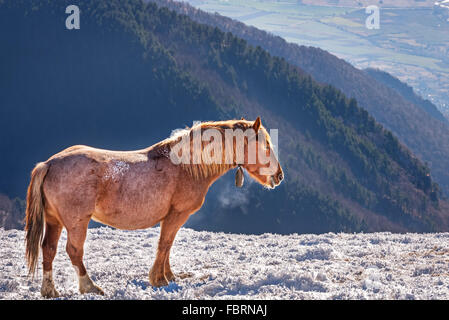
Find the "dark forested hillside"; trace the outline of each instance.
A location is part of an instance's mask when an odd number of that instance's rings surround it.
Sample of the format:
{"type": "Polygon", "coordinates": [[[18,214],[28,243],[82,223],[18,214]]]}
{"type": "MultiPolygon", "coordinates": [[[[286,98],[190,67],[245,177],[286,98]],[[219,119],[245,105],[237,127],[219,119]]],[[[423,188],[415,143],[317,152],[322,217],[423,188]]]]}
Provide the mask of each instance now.
{"type": "Polygon", "coordinates": [[[24,226],[24,219],[23,213],[25,209],[25,201],[18,198],[11,199],[5,195],[0,193],[0,227],[7,229],[22,229],[24,226]]]}
{"type": "Polygon", "coordinates": [[[231,182],[228,175],[213,187],[204,207],[189,224],[197,228],[238,232],[274,232],[278,233],[375,230],[426,231],[447,229],[446,201],[441,200],[438,185],[433,182],[428,168],[402,146],[392,133],[384,129],[353,99],[349,99],[335,88],[319,84],[298,68],[258,47],[249,46],[246,41],[212,27],[195,23],[189,18],[151,3],[147,5],[140,0],[78,1],[81,12],[81,30],[65,29],[65,8],[72,1],[24,1],[0,1],[0,40],[3,48],[0,52],[0,130],[2,139],[0,143],[0,191],[13,196],[24,196],[30,170],[36,162],[44,160],[62,148],[75,144],[86,144],[104,148],[127,150],[148,146],[169,135],[171,130],[189,125],[195,120],[216,120],[244,116],[251,119],[260,114],[265,127],[279,129],[280,158],[285,170],[286,182],[274,191],[268,191],[253,183],[248,183],[243,190],[230,189],[231,182]]]}
{"type": "Polygon", "coordinates": [[[378,81],[363,70],[357,69],[345,61],[321,49],[288,43],[282,38],[218,14],[210,14],[192,7],[188,4],[169,0],[148,0],[186,15],[195,21],[213,26],[247,40],[250,45],[260,46],[273,55],[285,58],[288,62],[301,68],[312,76],[317,81],[330,84],[341,90],[346,96],[356,98],[359,104],[373,115],[377,121],[390,130],[421,159],[427,162],[432,170],[433,178],[438,182],[445,193],[449,196],[449,123],[434,118],[439,110],[432,110],[429,114],[429,108],[422,108],[420,103],[409,99],[407,93],[399,90],[382,81],[378,81]]]}

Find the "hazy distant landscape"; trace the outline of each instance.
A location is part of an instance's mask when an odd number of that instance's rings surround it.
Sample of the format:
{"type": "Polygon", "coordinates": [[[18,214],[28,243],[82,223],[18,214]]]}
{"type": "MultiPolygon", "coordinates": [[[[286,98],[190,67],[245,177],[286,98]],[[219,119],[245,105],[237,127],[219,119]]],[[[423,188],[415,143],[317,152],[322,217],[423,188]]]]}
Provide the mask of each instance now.
{"type": "Polygon", "coordinates": [[[375,4],[379,5],[378,1],[304,1],[299,5],[298,1],[288,0],[280,2],[271,0],[265,1],[249,0],[245,1],[231,0],[227,1],[217,0],[186,0],[189,4],[209,12],[216,12],[280,36],[290,42],[324,49],[350,62],[359,68],[379,68],[392,74],[413,87],[419,94],[435,103],[445,115],[449,117],[449,48],[445,39],[449,39],[449,9],[439,6],[434,6],[432,1],[384,1],[381,6],[379,30],[370,30],[365,27],[365,21],[368,16],[365,12],[365,4],[375,4]],[[309,3],[326,4],[326,6],[304,5],[309,3]],[[352,7],[343,7],[343,5],[355,5],[352,7]],[[390,7],[394,3],[395,7],[390,7]]]}
{"type": "Polygon", "coordinates": [[[370,0],[301,0],[297,1],[304,4],[323,5],[332,6],[355,7],[365,7],[371,5],[378,5],[384,7],[433,7],[435,0],[382,0],[378,1],[370,0]]]}

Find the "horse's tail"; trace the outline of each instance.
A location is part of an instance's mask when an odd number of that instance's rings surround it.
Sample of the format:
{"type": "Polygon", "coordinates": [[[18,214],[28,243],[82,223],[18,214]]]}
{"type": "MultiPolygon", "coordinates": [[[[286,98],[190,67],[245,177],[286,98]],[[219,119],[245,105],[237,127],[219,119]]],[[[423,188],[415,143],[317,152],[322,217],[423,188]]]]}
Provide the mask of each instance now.
{"type": "Polygon", "coordinates": [[[38,261],[40,246],[42,242],[44,227],[44,202],[42,186],[43,182],[48,170],[48,165],[44,163],[38,163],[31,173],[31,181],[28,188],[27,196],[26,219],[26,224],[25,228],[26,234],[26,257],[28,268],[28,275],[32,275],[34,277],[38,261]]]}

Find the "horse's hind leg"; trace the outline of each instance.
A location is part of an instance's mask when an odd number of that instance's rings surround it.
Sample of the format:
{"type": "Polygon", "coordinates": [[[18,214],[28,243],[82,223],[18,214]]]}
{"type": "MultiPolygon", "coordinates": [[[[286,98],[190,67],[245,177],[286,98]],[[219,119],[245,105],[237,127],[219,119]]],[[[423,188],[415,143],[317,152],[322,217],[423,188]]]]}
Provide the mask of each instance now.
{"type": "Polygon", "coordinates": [[[41,289],[41,295],[46,298],[54,298],[59,296],[59,294],[55,288],[52,276],[52,265],[54,258],[56,254],[58,241],[62,230],[62,225],[58,222],[47,218],[45,229],[45,234],[44,239],[42,244],[43,262],[43,279],[41,289]]]}
{"type": "Polygon", "coordinates": [[[104,295],[103,290],[94,283],[90,278],[85,267],[83,262],[84,244],[86,238],[88,223],[88,221],[78,225],[67,230],[67,243],[66,250],[77,273],[79,281],[79,290],[81,294],[88,293],[92,293],[104,295]]]}

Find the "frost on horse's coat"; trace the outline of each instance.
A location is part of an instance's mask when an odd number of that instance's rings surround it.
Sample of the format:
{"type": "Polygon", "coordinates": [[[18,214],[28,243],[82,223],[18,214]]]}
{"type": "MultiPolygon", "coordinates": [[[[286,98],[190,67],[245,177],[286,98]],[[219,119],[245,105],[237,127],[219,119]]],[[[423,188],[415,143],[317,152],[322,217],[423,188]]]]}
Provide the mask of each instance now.
{"type": "Polygon", "coordinates": [[[129,168],[129,164],[123,161],[111,161],[111,163],[109,164],[103,177],[104,180],[111,180],[116,181],[119,177],[124,175],[129,168]]]}
{"type": "MultiPolygon", "coordinates": [[[[237,166],[235,162],[230,164],[220,163],[174,164],[169,157],[171,148],[186,135],[191,135],[194,130],[214,129],[222,133],[227,129],[236,129],[261,131],[269,142],[270,138],[259,117],[256,121],[236,120],[209,122],[198,124],[148,148],[134,151],[115,151],[103,150],[85,146],[73,146],[53,156],[45,162],[38,164],[33,171],[27,195],[26,226],[26,254],[30,273],[34,275],[41,243],[43,255],[43,268],[44,276],[41,292],[44,297],[55,297],[59,295],[54,286],[52,275],[52,265],[61,231],[63,227],[67,230],[67,252],[79,278],[79,288],[81,293],[104,293],[89,277],[83,262],[83,248],[89,221],[92,219],[113,227],[128,230],[148,228],[160,223],[161,231],[156,258],[149,275],[150,283],[154,286],[163,286],[176,278],[170,269],[169,255],[172,244],[177,232],[187,219],[201,207],[211,184],[229,170],[237,166]]],[[[283,171],[275,158],[277,170],[274,175],[261,175],[258,170],[267,166],[267,164],[244,162],[241,166],[246,169],[251,177],[264,186],[273,188],[279,184],[283,178],[283,171]]],[[[273,155],[271,146],[267,149],[256,139],[245,138],[245,159],[248,158],[248,144],[256,145],[258,151],[273,155]]],[[[204,148],[208,143],[203,141],[199,148],[204,148]]],[[[223,143],[224,154],[229,151],[223,143]]]]}

